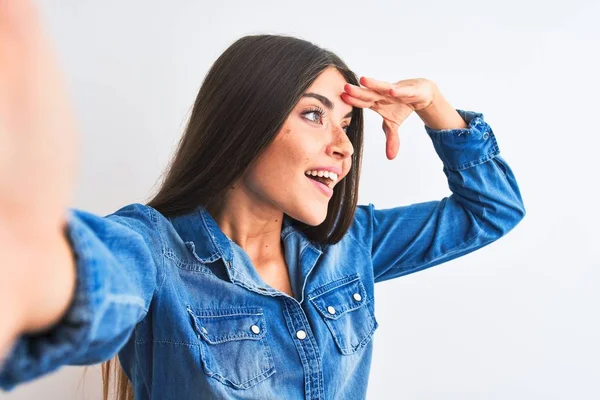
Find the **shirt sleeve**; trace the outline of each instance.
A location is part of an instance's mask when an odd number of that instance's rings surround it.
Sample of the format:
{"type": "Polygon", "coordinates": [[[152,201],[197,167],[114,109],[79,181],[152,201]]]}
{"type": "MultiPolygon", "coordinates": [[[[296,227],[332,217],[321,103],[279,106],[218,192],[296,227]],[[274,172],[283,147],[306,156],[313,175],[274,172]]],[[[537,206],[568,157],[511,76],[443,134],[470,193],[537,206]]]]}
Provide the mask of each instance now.
{"type": "Polygon", "coordinates": [[[484,121],[483,114],[471,111],[457,110],[469,127],[462,129],[435,130],[425,126],[425,130],[433,142],[434,148],[443,163],[443,171],[447,178],[451,195],[438,200],[385,209],[376,209],[373,204],[358,205],[351,231],[359,241],[365,243],[372,256],[375,282],[383,281],[422,270],[456,258],[476,250],[498,239],[514,228],[525,215],[525,209],[515,177],[509,166],[501,156],[496,138],[490,126],[484,121]]]}
{"type": "Polygon", "coordinates": [[[68,209],[66,233],[76,260],[76,286],[73,299],[66,313],[56,325],[43,332],[22,335],[15,343],[4,361],[0,363],[0,389],[9,390],[20,383],[25,382],[52,371],[63,365],[81,365],[98,363],[109,359],[125,345],[135,326],[147,313],[153,295],[164,280],[164,264],[162,239],[157,222],[160,214],[152,208],[137,203],[124,207],[104,218],[79,209],[68,209]]]}

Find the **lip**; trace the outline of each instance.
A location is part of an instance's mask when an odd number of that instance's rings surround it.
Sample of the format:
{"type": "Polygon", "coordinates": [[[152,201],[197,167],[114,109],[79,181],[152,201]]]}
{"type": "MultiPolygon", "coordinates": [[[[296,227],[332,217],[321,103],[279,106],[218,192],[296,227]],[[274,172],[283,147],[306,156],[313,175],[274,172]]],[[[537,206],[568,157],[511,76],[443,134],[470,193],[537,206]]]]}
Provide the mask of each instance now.
{"type": "Polygon", "coordinates": [[[333,195],[333,189],[332,189],[325,185],[313,179],[306,177],[312,184],[326,196],[330,199],[333,195]]]}

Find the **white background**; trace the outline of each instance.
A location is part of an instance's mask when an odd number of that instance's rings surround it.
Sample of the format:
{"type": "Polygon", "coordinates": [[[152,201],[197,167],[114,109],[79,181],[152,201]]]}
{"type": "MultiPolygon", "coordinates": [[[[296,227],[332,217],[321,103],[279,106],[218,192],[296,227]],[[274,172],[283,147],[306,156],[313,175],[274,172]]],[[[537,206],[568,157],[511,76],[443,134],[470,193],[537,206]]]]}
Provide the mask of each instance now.
{"type": "MultiPolygon", "coordinates": [[[[600,33],[597,23],[600,12],[599,1],[536,2],[429,1],[425,2],[301,1],[137,1],[37,0],[63,66],[80,123],[82,140],[80,171],[74,206],[104,215],[132,202],[144,202],[150,195],[181,134],[202,79],[213,61],[234,41],[245,34],[278,33],[295,35],[338,53],[357,74],[389,81],[420,77],[434,80],[454,107],[481,112],[494,131],[503,156],[517,176],[527,211],[525,219],[504,238],[474,253],[421,272],[376,285],[378,329],[368,394],[368,399],[600,399],[599,291],[600,275],[598,184],[600,33]]],[[[439,199],[450,194],[442,166],[416,114],[402,126],[399,157],[387,161],[380,116],[366,110],[365,153],[359,203],[371,202],[381,208],[439,199]]],[[[99,367],[92,367],[82,381],[83,368],[66,367],[53,374],[0,395],[0,399],[100,399],[99,367]]]]}

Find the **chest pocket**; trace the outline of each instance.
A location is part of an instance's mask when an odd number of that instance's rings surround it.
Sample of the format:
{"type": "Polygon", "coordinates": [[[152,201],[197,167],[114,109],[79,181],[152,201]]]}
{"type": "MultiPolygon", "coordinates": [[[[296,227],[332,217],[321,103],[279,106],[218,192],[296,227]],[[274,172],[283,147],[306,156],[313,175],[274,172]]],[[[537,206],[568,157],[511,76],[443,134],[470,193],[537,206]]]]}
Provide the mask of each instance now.
{"type": "Polygon", "coordinates": [[[311,302],[322,316],[342,354],[349,355],[354,353],[369,342],[378,325],[374,313],[373,301],[368,298],[365,288],[358,274],[353,274],[323,286],[313,291],[308,297],[311,302]]]}
{"type": "Polygon", "coordinates": [[[246,307],[242,308],[192,310],[189,305],[187,309],[192,318],[194,328],[199,338],[202,364],[206,374],[228,386],[239,389],[247,389],[266,379],[277,371],[274,367],[272,354],[266,338],[267,329],[264,315],[261,308],[246,307]]]}

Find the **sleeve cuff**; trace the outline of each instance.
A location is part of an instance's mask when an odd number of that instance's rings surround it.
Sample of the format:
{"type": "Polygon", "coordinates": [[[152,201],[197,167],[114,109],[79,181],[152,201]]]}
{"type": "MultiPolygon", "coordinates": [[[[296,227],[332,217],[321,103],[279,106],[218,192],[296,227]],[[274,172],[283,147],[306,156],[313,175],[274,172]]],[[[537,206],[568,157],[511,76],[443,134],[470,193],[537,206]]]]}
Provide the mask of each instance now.
{"type": "Polygon", "coordinates": [[[430,128],[425,125],[425,129],[432,141],[436,152],[442,161],[445,167],[451,170],[461,170],[475,166],[485,162],[493,158],[500,153],[498,145],[494,134],[490,126],[484,120],[482,113],[457,109],[457,111],[468,125],[466,128],[435,130],[430,128]]]}
{"type": "Polygon", "coordinates": [[[0,364],[0,388],[4,390],[10,390],[19,383],[25,382],[56,369],[55,365],[62,364],[75,358],[79,352],[84,351],[93,326],[93,308],[100,291],[104,290],[98,268],[88,268],[96,264],[92,258],[90,244],[87,238],[87,227],[68,209],[66,215],[69,222],[65,233],[71,243],[76,259],[76,286],[73,299],[65,315],[55,326],[43,332],[22,335],[14,344],[4,360],[0,364]]]}

